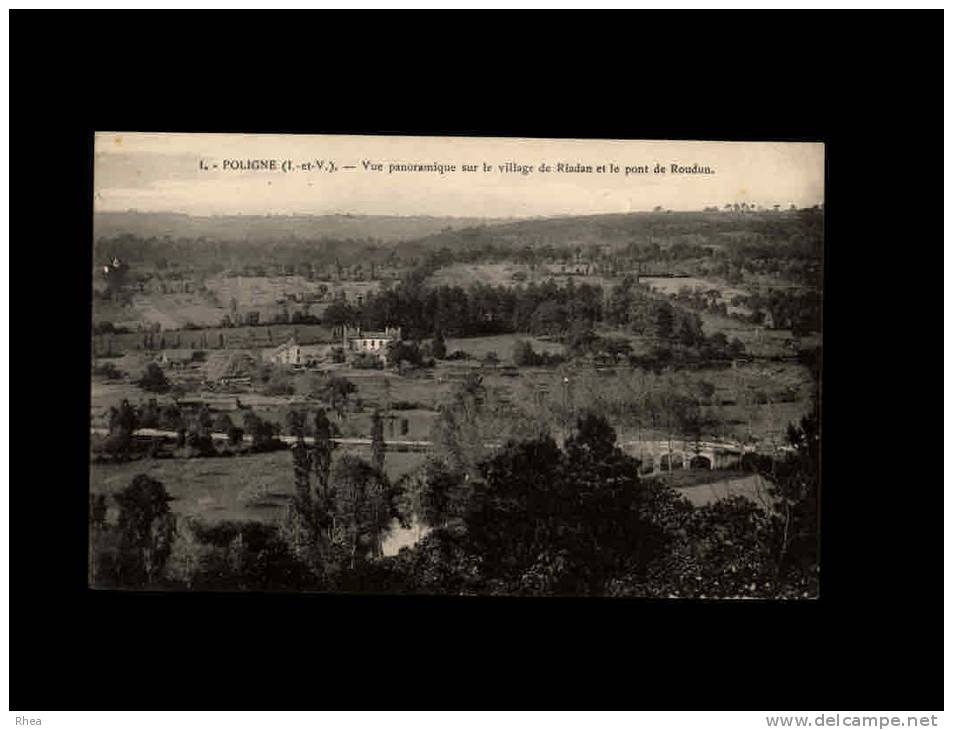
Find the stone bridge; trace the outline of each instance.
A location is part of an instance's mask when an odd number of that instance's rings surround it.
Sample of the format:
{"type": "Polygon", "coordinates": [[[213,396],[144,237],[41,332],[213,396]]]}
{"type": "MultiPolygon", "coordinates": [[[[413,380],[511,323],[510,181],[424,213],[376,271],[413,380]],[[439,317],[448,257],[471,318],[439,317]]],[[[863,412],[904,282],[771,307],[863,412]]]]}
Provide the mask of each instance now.
{"type": "Polygon", "coordinates": [[[641,461],[640,473],[646,475],[682,469],[721,469],[734,467],[739,464],[743,454],[754,449],[739,443],[714,441],[702,441],[666,440],[664,441],[632,441],[620,442],[619,446],[627,454],[641,461]]]}

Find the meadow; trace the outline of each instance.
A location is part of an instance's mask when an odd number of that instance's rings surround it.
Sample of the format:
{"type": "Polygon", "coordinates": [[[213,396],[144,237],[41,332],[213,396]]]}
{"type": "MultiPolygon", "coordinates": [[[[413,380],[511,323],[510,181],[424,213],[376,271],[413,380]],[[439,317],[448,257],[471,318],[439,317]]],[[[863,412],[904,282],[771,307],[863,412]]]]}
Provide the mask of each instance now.
{"type": "MultiPolygon", "coordinates": [[[[555,279],[563,284],[576,265],[567,265],[564,270],[560,264],[532,266],[513,262],[505,263],[456,263],[440,268],[428,278],[428,284],[436,286],[457,286],[465,288],[477,283],[495,286],[510,286],[533,283],[540,284],[550,279],[555,279]]],[[[572,278],[575,285],[588,284],[592,286],[600,286],[607,291],[618,281],[610,278],[590,273],[589,275],[573,273],[572,278]]]]}
{"type": "MultiPolygon", "coordinates": [[[[234,457],[187,459],[183,458],[147,459],[118,464],[90,464],[90,493],[112,495],[126,487],[136,475],[145,474],[162,482],[174,500],[171,505],[173,513],[182,518],[196,517],[207,523],[236,520],[241,521],[249,520],[276,523],[283,519],[294,490],[292,458],[289,451],[234,457]]],[[[423,463],[425,455],[420,453],[388,452],[385,459],[385,472],[393,482],[423,463]]],[[[417,528],[403,529],[395,522],[390,536],[384,545],[385,554],[395,554],[401,546],[413,544],[418,534],[417,528]]],[[[366,459],[369,455],[367,449],[342,447],[335,451],[336,459],[346,453],[353,453],[366,459]]],[[[108,519],[116,521],[118,514],[115,504],[109,499],[111,513],[108,519]]]]}

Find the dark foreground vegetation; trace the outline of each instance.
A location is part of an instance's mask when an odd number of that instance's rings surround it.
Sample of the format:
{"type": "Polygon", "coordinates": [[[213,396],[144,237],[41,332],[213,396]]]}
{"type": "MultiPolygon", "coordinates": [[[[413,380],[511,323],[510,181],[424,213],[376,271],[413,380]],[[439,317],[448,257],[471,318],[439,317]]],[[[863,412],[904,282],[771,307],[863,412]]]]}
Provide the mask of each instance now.
{"type": "Polygon", "coordinates": [[[383,472],[384,449],[379,419],[375,422],[370,462],[351,456],[332,459],[331,425],[322,411],[309,424],[290,418],[291,433],[315,433],[313,446],[301,440],[293,448],[296,494],[281,525],[228,521],[211,525],[192,518],[175,518],[164,485],[145,475],[138,476],[109,503],[104,495],[90,495],[91,582],[95,587],[213,590],[288,590],[471,595],[575,595],[645,597],[812,597],[817,595],[819,439],[816,416],[788,430],[792,450],[782,458],[760,457],[754,466],[768,479],[771,505],[766,509],[740,497],[696,509],[668,488],[638,478],[638,463],[615,447],[616,435],[603,418],[583,415],[562,449],[548,435],[508,444],[472,469],[451,455],[435,455],[420,470],[392,485],[383,472]],[[382,541],[395,520],[408,527],[414,520],[428,531],[416,545],[385,558],[382,541]]]}

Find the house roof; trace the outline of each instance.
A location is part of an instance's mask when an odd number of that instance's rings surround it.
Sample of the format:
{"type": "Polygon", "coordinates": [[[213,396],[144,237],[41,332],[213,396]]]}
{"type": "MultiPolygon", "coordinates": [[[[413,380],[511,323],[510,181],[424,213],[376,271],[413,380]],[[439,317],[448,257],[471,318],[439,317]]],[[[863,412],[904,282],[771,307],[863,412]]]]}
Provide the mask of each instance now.
{"type": "Polygon", "coordinates": [[[383,331],[363,331],[358,334],[349,334],[348,339],[386,339],[394,337],[396,333],[390,332],[390,333],[383,331]]]}

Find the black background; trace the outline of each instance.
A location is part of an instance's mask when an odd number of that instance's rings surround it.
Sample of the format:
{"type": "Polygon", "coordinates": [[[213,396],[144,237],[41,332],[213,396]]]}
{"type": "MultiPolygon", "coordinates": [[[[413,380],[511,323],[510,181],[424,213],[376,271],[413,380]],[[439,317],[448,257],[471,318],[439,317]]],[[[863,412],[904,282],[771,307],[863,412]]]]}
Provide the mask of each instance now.
{"type": "Polygon", "coordinates": [[[942,12],[708,13],[134,13],[13,11],[11,15],[11,280],[10,709],[574,708],[579,709],[941,709],[942,703],[942,282],[942,12]],[[445,134],[563,137],[825,141],[827,151],[822,598],[806,603],[410,598],[355,596],[124,594],[86,589],[92,136],[94,130],[445,134]]]}

